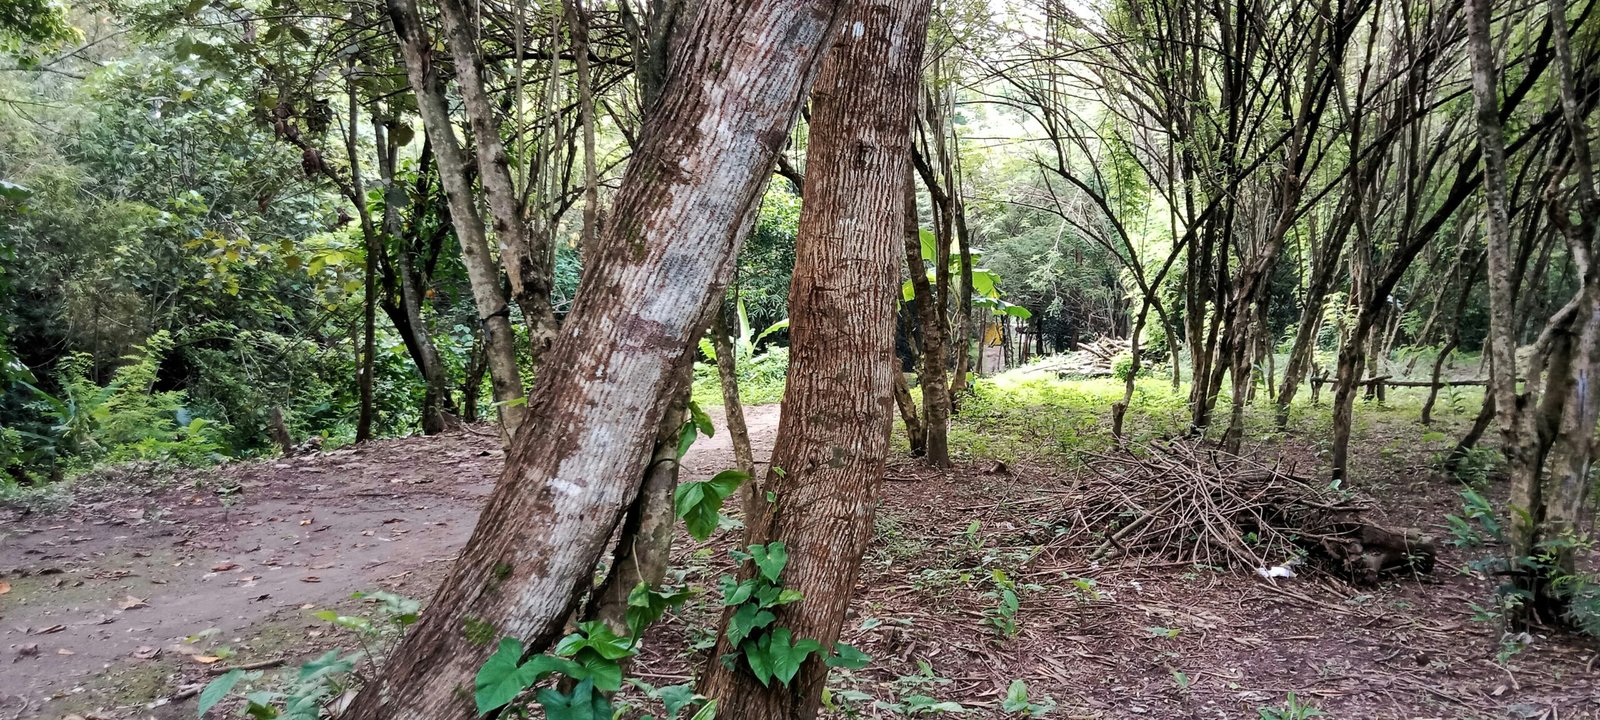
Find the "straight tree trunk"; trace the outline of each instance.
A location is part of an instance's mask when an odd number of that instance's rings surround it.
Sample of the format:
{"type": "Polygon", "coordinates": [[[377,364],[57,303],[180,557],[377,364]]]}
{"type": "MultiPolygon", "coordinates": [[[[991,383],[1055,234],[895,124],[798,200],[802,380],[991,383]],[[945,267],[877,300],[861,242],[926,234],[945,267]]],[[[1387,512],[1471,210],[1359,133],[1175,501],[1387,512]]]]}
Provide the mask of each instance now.
{"type": "Polygon", "coordinates": [[[437,168],[441,184],[446,192],[452,222],[463,257],[483,333],[493,393],[506,439],[514,436],[527,412],[506,298],[500,287],[499,271],[487,244],[483,222],[473,197],[465,157],[455,135],[442,83],[434,63],[432,42],[422,24],[415,0],[388,0],[388,9],[437,168]]]}
{"type": "Polygon", "coordinates": [[[512,297],[522,311],[529,333],[529,358],[536,365],[553,340],[556,326],[551,299],[553,276],[551,241],[548,232],[530,233],[522,214],[522,205],[510,172],[510,165],[500,133],[500,124],[483,78],[483,61],[470,19],[474,7],[472,0],[439,0],[438,4],[446,41],[454,61],[455,77],[472,131],[480,182],[487,200],[494,232],[509,281],[512,297]]]}
{"type": "Polygon", "coordinates": [[[472,697],[473,678],[500,636],[521,638],[531,654],[543,651],[558,637],[608,538],[639,490],[648,453],[669,406],[708,299],[718,294],[755,213],[775,155],[788,135],[822,54],[837,29],[842,3],[825,0],[705,0],[686,10],[665,86],[647,118],[640,145],[628,167],[574,306],[538,376],[525,430],[515,435],[503,474],[462,553],[426,610],[381,671],[355,698],[344,720],[408,719],[467,720],[477,715],[472,697]]]}
{"type": "Polygon", "coordinates": [[[584,156],[584,203],[579,244],[580,252],[592,246],[598,229],[599,214],[598,176],[596,150],[595,104],[589,56],[589,31],[588,12],[582,7],[582,0],[564,0],[563,4],[571,40],[578,99],[584,156]]]}
{"type": "Polygon", "coordinates": [[[364,249],[363,306],[363,327],[361,361],[358,369],[360,406],[355,437],[357,444],[372,439],[375,410],[374,405],[375,340],[377,294],[377,263],[382,247],[370,210],[366,203],[357,138],[359,107],[355,80],[356,64],[353,55],[346,65],[347,110],[348,114],[345,131],[346,151],[351,174],[350,185],[362,232],[364,249]]]}
{"type": "MultiPolygon", "coordinates": [[[[802,601],[779,607],[773,627],[789,628],[795,638],[814,638],[827,649],[837,640],[872,530],[872,517],[881,487],[893,414],[894,300],[897,283],[896,234],[906,213],[902,183],[908,172],[910,110],[920,70],[931,0],[868,0],[858,4],[846,31],[825,61],[817,91],[813,95],[806,195],[802,210],[791,294],[791,364],[772,466],[761,489],[776,499],[762,515],[750,519],[748,539],[751,543],[785,542],[790,558],[781,582],[804,595],[802,601]]],[[[743,661],[711,663],[700,683],[700,692],[719,701],[719,716],[747,720],[808,720],[816,716],[828,673],[824,652],[807,658],[791,683],[762,686],[743,661]]],[[[727,615],[713,658],[739,651],[727,643],[727,615]]],[[[946,395],[948,386],[940,382],[924,390],[931,396],[946,395]]]]}

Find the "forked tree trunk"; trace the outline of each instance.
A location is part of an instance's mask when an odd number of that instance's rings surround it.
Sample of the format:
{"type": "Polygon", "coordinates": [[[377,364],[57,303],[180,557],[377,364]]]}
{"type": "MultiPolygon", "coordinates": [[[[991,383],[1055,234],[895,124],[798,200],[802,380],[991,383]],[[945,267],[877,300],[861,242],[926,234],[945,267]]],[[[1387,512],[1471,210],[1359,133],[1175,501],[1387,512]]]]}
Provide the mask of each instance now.
{"type": "MultiPolygon", "coordinates": [[[[391,193],[405,194],[395,183],[396,148],[390,144],[391,140],[386,123],[375,117],[373,127],[380,177],[385,199],[383,219],[384,234],[398,242],[394,260],[395,287],[391,290],[396,299],[384,307],[401,334],[425,384],[424,398],[420,411],[422,431],[428,435],[440,434],[451,424],[449,413],[453,411],[449,388],[449,380],[436,346],[422,315],[422,286],[424,281],[413,259],[413,245],[402,233],[399,209],[391,193]]],[[[417,211],[421,213],[423,200],[419,200],[417,211]]],[[[425,185],[419,195],[426,197],[425,185]]],[[[423,154],[427,156],[430,152],[425,147],[423,154]]]]}
{"type": "MultiPolygon", "coordinates": [[[[789,628],[795,638],[814,638],[830,651],[839,634],[872,529],[872,518],[882,481],[893,414],[894,300],[898,278],[897,235],[905,212],[902,182],[908,168],[910,109],[920,70],[931,0],[872,0],[859,3],[845,34],[827,58],[812,104],[807,186],[800,224],[791,292],[791,364],[772,466],[761,489],[777,499],[748,525],[750,543],[785,542],[790,560],[781,578],[785,587],[802,592],[803,601],[779,607],[773,627],[789,628]]],[[[816,716],[827,675],[826,652],[808,657],[791,683],[760,684],[743,661],[710,663],[700,692],[719,701],[718,716],[746,720],[808,720],[816,716]]],[[[739,650],[727,644],[726,618],[713,658],[739,650]]],[[[924,390],[929,396],[947,395],[947,385],[939,382],[924,390]]]]}
{"type": "Polygon", "coordinates": [[[514,339],[506,298],[500,287],[499,269],[489,251],[483,223],[472,193],[466,161],[454,131],[440,77],[434,63],[432,42],[421,21],[415,0],[388,0],[388,8],[417,104],[447,198],[451,216],[481,323],[493,392],[506,438],[513,437],[526,414],[522,382],[515,354],[514,339]]]}
{"type": "MultiPolygon", "coordinates": [[[[1575,571],[1591,526],[1587,519],[1595,455],[1600,453],[1600,440],[1596,440],[1596,425],[1600,418],[1600,391],[1593,383],[1600,370],[1600,264],[1595,257],[1597,236],[1600,232],[1600,198],[1597,194],[1588,128],[1577,85],[1575,62],[1571,49],[1565,0],[1549,0],[1549,16],[1553,31],[1562,108],[1572,159],[1565,171],[1574,175],[1577,223],[1572,223],[1568,206],[1558,201],[1550,210],[1551,221],[1564,235],[1581,284],[1576,296],[1559,315],[1571,308],[1571,321],[1562,329],[1567,347],[1566,397],[1560,418],[1546,417],[1542,421],[1559,423],[1548,466],[1551,496],[1549,505],[1550,535],[1578,541],[1554,551],[1552,576],[1571,576],[1575,571]]],[[[1572,596],[1562,593],[1559,609],[1566,610],[1572,596]]],[[[1557,368],[1551,365],[1552,385],[1557,368]]]]}
{"type": "Polygon", "coordinates": [[[522,208],[510,171],[509,161],[500,134],[500,124],[483,78],[483,61],[470,20],[474,8],[472,0],[439,0],[438,4],[446,41],[454,61],[455,76],[472,132],[480,182],[487,200],[493,227],[514,300],[522,311],[529,334],[529,357],[535,366],[553,340],[556,326],[551,299],[553,272],[549,232],[530,233],[522,214],[522,208]]]}
{"type": "MultiPolygon", "coordinates": [[[[1547,594],[1540,576],[1522,568],[1522,560],[1536,553],[1545,521],[1545,501],[1540,474],[1544,455],[1533,420],[1534,397],[1518,393],[1515,331],[1516,299],[1510,282],[1513,275],[1510,236],[1505,143],[1499,112],[1498,68],[1490,42],[1491,0],[1469,0],[1467,11],[1467,46],[1470,63],[1477,135],[1483,154],[1485,213],[1485,238],[1490,302],[1488,343],[1489,365],[1488,392],[1494,399],[1510,483],[1510,503],[1513,508],[1506,548],[1509,567],[1514,568],[1514,583],[1536,600],[1547,594]]],[[[1510,617],[1513,623],[1524,622],[1531,607],[1520,606],[1510,617]]],[[[1530,386],[1539,384],[1535,373],[1529,372],[1530,386]]]]}
{"type": "Polygon", "coordinates": [[[501,636],[521,638],[532,653],[544,650],[557,638],[613,528],[639,489],[648,452],[667,409],[708,298],[722,292],[726,269],[748,229],[776,154],[792,126],[821,55],[836,30],[842,3],[826,0],[705,0],[687,12],[665,88],[647,119],[641,143],[628,167],[574,306],[538,376],[525,429],[514,436],[506,469],[463,552],[426,610],[376,678],[362,689],[345,715],[346,720],[404,719],[465,720],[475,717],[473,677],[501,636]]]}

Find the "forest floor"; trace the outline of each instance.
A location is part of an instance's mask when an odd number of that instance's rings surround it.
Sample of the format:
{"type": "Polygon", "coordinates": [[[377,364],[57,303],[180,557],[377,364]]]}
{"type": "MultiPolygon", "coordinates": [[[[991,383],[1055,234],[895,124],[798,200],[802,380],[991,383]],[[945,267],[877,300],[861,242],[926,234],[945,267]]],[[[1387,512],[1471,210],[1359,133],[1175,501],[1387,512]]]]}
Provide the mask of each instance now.
{"type": "MultiPolygon", "coordinates": [[[[1049,531],[1067,517],[1077,472],[1066,437],[1102,426],[1104,404],[1059,405],[1074,390],[1065,381],[1042,395],[972,400],[952,438],[963,460],[943,473],[904,457],[894,460],[844,638],[875,658],[867,669],[839,672],[830,685],[835,717],[901,717],[935,702],[959,703],[966,717],[1012,718],[1000,709],[1009,685],[1023,679],[1033,702],[1056,705],[1045,718],[1257,718],[1295,698],[1333,718],[1600,718],[1600,681],[1595,644],[1561,633],[1534,635],[1526,648],[1508,644],[1474,606],[1488,604],[1493,582],[1463,568],[1492,549],[1441,545],[1438,570],[1362,588],[1312,573],[1270,584],[1253,574],[1151,561],[1090,563],[1091,549],[1052,542],[1049,531]],[[1000,632],[990,572],[1000,568],[1021,587],[1014,636],[1000,632]]],[[[353,646],[351,636],[312,616],[315,611],[372,612],[353,592],[382,590],[425,600],[449,567],[503,463],[495,437],[481,431],[386,441],[326,453],[181,472],[136,467],[78,482],[70,499],[53,508],[0,507],[0,718],[193,718],[196,688],[229,667],[290,666],[330,648],[353,646]]],[[[1394,410],[1358,427],[1358,491],[1375,498],[1387,522],[1449,538],[1444,515],[1461,512],[1458,486],[1430,467],[1428,437],[1394,410]]],[[[717,606],[714,594],[700,594],[656,625],[632,673],[653,686],[686,682],[705,662],[717,606]]],[[[674,555],[690,585],[705,589],[730,568],[731,532],[703,544],[681,537],[674,555]]],[[[1255,451],[1316,466],[1321,436],[1314,429],[1267,437],[1255,451]]],[[[685,461],[689,477],[702,478],[732,465],[726,439],[723,435],[698,443],[685,461]]],[[[768,454],[777,427],[777,405],[747,408],[759,458],[768,454]]]]}

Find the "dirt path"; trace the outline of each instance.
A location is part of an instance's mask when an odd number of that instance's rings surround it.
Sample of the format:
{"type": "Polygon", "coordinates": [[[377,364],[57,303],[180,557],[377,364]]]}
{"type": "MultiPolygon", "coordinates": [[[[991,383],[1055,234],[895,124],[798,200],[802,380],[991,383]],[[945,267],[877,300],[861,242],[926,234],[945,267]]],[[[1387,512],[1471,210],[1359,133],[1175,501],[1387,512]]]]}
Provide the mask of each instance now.
{"type": "MultiPolygon", "coordinates": [[[[0,606],[0,719],[102,714],[106,717],[192,716],[192,708],[172,714],[165,708],[121,707],[124,697],[163,697],[174,673],[190,677],[232,665],[273,659],[317,631],[311,610],[348,604],[352,592],[382,589],[426,599],[472,530],[480,506],[500,472],[504,457],[493,437],[462,433],[443,437],[390,440],[314,456],[238,464],[206,477],[205,484],[131,495],[119,487],[83,496],[65,513],[9,517],[0,529],[0,606]],[[237,493],[219,494],[216,489],[235,486],[237,493]]],[[[728,437],[723,434],[697,442],[684,461],[691,477],[708,476],[733,465],[728,437]]],[[[758,458],[765,458],[777,429],[778,405],[746,409],[758,458]]]]}
{"type": "MultiPolygon", "coordinates": [[[[835,699],[874,719],[906,715],[880,707],[931,698],[962,703],[969,717],[1015,719],[1002,709],[1008,686],[1024,680],[1033,699],[1053,698],[1060,718],[1256,718],[1294,693],[1333,720],[1453,718],[1600,719],[1600,654],[1591,642],[1559,633],[1536,633],[1527,649],[1512,647],[1472,606],[1491,596],[1494,580],[1465,569],[1492,548],[1441,547],[1438,572],[1359,588],[1316,574],[1270,585],[1250,573],[1162,562],[1099,563],[1059,534],[1076,515],[1075,470],[1038,461],[967,461],[944,473],[899,457],[893,461],[843,638],[874,658],[868,667],[835,676],[835,699]],[[1001,569],[1016,583],[1021,599],[1012,619],[1004,616],[992,577],[1001,569]]],[[[503,461],[493,437],[457,435],[387,441],[312,457],[242,464],[201,473],[146,494],[135,479],[101,492],[85,491],[66,512],[0,517],[0,720],[41,718],[192,720],[195,700],[168,701],[229,667],[276,661],[293,666],[309,655],[354,644],[311,614],[319,609],[371,610],[349,597],[355,591],[386,590],[426,600],[466,538],[503,461]]],[[[1427,450],[1404,446],[1385,461],[1390,470],[1359,488],[1382,506],[1388,522],[1449,537],[1443,516],[1459,510],[1458,487],[1428,470],[1427,450]]],[[[634,671],[652,684],[683,682],[708,662],[706,641],[722,609],[714,593],[697,595],[652,627],[634,671]]],[[[692,588],[715,588],[737,535],[723,532],[704,545],[680,536],[672,563],[692,588]]],[[[691,477],[705,477],[732,465],[726,436],[698,442],[685,462],[691,477]]],[[[768,456],[779,416],[775,405],[748,409],[758,457],[768,456]]],[[[1305,457],[1313,444],[1280,448],[1305,457]]]]}

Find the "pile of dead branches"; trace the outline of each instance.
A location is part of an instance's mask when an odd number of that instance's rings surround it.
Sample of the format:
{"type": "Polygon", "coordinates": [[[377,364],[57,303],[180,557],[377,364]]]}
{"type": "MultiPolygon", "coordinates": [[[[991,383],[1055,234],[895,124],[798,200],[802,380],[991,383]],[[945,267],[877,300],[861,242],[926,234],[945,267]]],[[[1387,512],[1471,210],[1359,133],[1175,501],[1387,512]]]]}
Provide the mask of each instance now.
{"type": "Polygon", "coordinates": [[[1126,340],[1105,336],[1094,340],[1078,343],[1076,349],[1056,356],[1041,365],[1039,369],[1054,372],[1059,376],[1065,378],[1082,378],[1107,377],[1112,375],[1116,358],[1127,350],[1128,344],[1126,340]]]}
{"type": "Polygon", "coordinates": [[[1293,468],[1224,453],[1193,441],[1167,441],[1092,455],[1072,513],[1068,541],[1080,547],[1094,547],[1094,560],[1125,556],[1158,557],[1183,563],[1251,570],[1270,575],[1287,575],[1300,565],[1317,566],[1356,582],[1374,583],[1381,573],[1397,571],[1429,572],[1433,565],[1434,546],[1416,531],[1386,527],[1372,521],[1372,503],[1296,473],[1293,468]]]}

